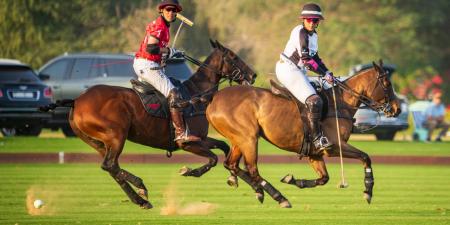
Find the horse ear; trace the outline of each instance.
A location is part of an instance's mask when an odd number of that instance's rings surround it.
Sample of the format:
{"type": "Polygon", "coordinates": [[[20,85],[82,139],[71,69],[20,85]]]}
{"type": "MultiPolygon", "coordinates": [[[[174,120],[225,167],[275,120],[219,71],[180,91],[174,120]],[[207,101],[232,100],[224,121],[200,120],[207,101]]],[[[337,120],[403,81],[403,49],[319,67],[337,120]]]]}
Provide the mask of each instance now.
{"type": "Polygon", "coordinates": [[[213,40],[209,39],[210,43],[213,48],[217,48],[217,46],[215,42],[213,40]]]}
{"type": "Polygon", "coordinates": [[[376,64],[374,60],[372,63],[373,63],[373,67],[376,68],[374,69],[378,71],[380,67],[378,67],[380,66],[376,64]]]}
{"type": "Polygon", "coordinates": [[[382,69],[383,67],[383,61],[380,57],[379,61],[379,65],[382,69]]]}
{"type": "Polygon", "coordinates": [[[220,42],[216,40],[216,44],[219,49],[223,50],[224,48],[220,42]]]}

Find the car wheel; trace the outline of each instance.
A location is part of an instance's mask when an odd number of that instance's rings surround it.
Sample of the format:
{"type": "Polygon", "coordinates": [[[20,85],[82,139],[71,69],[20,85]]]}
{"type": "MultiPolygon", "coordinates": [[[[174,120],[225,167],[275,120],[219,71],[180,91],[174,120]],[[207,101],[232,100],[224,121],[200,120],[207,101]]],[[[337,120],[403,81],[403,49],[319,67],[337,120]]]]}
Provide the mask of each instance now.
{"type": "Polygon", "coordinates": [[[379,140],[387,140],[391,141],[393,140],[396,133],[396,131],[392,132],[388,132],[380,133],[375,133],[375,135],[378,141],[379,140]]]}
{"type": "Polygon", "coordinates": [[[417,133],[413,133],[412,138],[414,141],[418,141],[419,139],[419,137],[417,133]]]}
{"type": "Polygon", "coordinates": [[[16,129],[14,128],[1,128],[1,132],[4,137],[11,137],[16,135],[16,129]]]}
{"type": "Polygon", "coordinates": [[[61,127],[62,131],[66,137],[76,137],[76,134],[75,134],[70,126],[63,126],[65,127],[61,127]]]}
{"type": "Polygon", "coordinates": [[[26,127],[21,127],[16,129],[16,135],[19,136],[38,136],[41,132],[42,131],[42,127],[40,126],[30,126],[26,127]]]}

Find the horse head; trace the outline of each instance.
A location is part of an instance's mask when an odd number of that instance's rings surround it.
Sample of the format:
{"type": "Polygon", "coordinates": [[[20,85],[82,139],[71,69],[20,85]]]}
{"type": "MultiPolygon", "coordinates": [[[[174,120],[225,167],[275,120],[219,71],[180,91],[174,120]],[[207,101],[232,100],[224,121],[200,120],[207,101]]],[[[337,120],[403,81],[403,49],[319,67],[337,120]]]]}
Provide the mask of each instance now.
{"type": "Polygon", "coordinates": [[[209,40],[211,44],[214,49],[213,53],[207,58],[210,58],[210,64],[216,64],[217,70],[216,75],[219,75],[221,79],[225,78],[231,81],[234,81],[240,84],[247,85],[252,85],[255,81],[257,75],[238,55],[229,49],[225,47],[220,43],[216,39],[216,41],[209,40]]]}
{"type": "Polygon", "coordinates": [[[394,117],[398,116],[401,112],[400,103],[397,97],[394,92],[393,86],[389,78],[388,73],[384,70],[382,61],[381,59],[379,65],[373,62],[373,69],[369,70],[373,72],[369,76],[369,81],[370,85],[368,85],[364,95],[370,100],[370,104],[368,106],[375,110],[379,112],[383,112],[388,117],[394,117]]]}

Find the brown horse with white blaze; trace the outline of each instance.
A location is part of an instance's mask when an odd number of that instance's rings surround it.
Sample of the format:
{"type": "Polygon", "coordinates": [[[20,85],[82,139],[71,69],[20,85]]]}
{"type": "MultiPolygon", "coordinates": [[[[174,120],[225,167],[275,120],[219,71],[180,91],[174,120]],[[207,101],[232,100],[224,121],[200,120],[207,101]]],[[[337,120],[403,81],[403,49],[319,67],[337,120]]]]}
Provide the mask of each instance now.
{"type": "MultiPolygon", "coordinates": [[[[299,110],[295,102],[290,99],[274,95],[271,91],[266,89],[246,86],[234,86],[218,91],[207,109],[207,117],[210,123],[218,132],[229,140],[231,144],[231,151],[224,163],[225,167],[231,171],[232,175],[239,177],[250,185],[255,191],[258,199],[262,202],[265,190],[274,200],[278,201],[281,207],[291,207],[289,201],[274,187],[260,176],[257,166],[258,152],[258,138],[262,137],[279,148],[295,153],[299,153],[305,138],[305,125],[300,118],[299,110]],[[243,156],[247,170],[239,169],[239,160],[243,156]]],[[[323,157],[339,157],[339,151],[336,120],[336,113],[339,118],[339,129],[342,145],[343,158],[352,158],[361,160],[365,169],[365,187],[364,196],[370,204],[374,181],[370,157],[364,152],[347,143],[351,133],[353,123],[352,119],[361,102],[376,110],[382,111],[388,116],[398,116],[400,109],[399,101],[395,95],[390,81],[380,61],[380,65],[373,63],[373,67],[349,78],[342,82],[337,82],[336,92],[336,99],[338,107],[338,112],[334,111],[334,106],[331,89],[325,90],[325,94],[329,100],[328,113],[322,118],[321,125],[325,134],[333,144],[332,148],[324,151],[314,151],[309,155],[309,162],[320,178],[311,180],[301,179],[296,179],[291,175],[286,176],[280,181],[302,188],[309,188],[327,184],[329,177],[323,157]]],[[[237,186],[237,180],[232,176],[228,184],[237,186]]]]}
{"type": "MultiPolygon", "coordinates": [[[[169,149],[173,143],[168,119],[155,117],[146,112],[138,96],[132,89],[114,86],[98,85],[90,88],[84,93],[74,100],[67,100],[42,108],[48,110],[60,106],[68,106],[72,107],[69,119],[70,125],[77,136],[100,153],[103,158],[101,168],[108,172],[133,202],[144,208],[153,208],[148,199],[148,193],[142,179],[119,167],[119,158],[127,139],[143,145],[164,149],[169,149]],[[131,185],[137,188],[137,192],[133,189],[131,185]]],[[[184,83],[192,96],[200,96],[202,104],[208,104],[204,99],[204,95],[214,93],[218,90],[218,86],[221,81],[229,80],[244,84],[252,84],[257,76],[252,69],[233,52],[217,42],[211,42],[214,50],[200,66],[198,70],[184,83]]],[[[230,147],[224,142],[207,137],[208,131],[208,122],[204,113],[185,119],[191,133],[201,138],[201,142],[190,142],[181,144],[179,148],[197,155],[208,158],[208,163],[196,169],[184,169],[182,175],[198,177],[204,174],[217,164],[218,157],[209,149],[219,148],[227,155],[230,147]]]]}

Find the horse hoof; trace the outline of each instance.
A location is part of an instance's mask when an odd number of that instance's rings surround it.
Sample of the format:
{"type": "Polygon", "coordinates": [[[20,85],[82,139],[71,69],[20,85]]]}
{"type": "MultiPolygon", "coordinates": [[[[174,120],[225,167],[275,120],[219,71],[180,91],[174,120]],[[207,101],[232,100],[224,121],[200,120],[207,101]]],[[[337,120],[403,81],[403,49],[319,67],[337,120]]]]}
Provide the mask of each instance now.
{"type": "Polygon", "coordinates": [[[147,190],[143,189],[138,189],[137,192],[140,197],[146,200],[148,200],[148,194],[147,190]]]}
{"type": "Polygon", "coordinates": [[[292,208],[292,206],[288,200],[285,200],[281,202],[280,201],[279,206],[282,208],[292,208]]]}
{"type": "Polygon", "coordinates": [[[295,183],[295,180],[292,174],[289,174],[287,175],[280,180],[280,182],[288,184],[292,184],[295,183]]]}
{"type": "Polygon", "coordinates": [[[369,205],[371,202],[371,198],[372,198],[371,194],[367,193],[364,192],[364,197],[368,203],[369,205]]]}
{"type": "Polygon", "coordinates": [[[256,192],[255,195],[256,193],[256,197],[258,201],[262,204],[264,201],[264,194],[262,193],[256,192]]]}
{"type": "Polygon", "coordinates": [[[146,202],[142,204],[139,206],[143,209],[149,209],[153,208],[152,204],[148,202],[146,202]]]}
{"type": "Polygon", "coordinates": [[[236,177],[234,176],[229,176],[227,182],[228,185],[235,188],[238,188],[238,181],[236,177]]]}
{"type": "Polygon", "coordinates": [[[179,174],[183,176],[188,176],[189,174],[192,170],[192,169],[185,166],[184,166],[179,170],[179,174]]]}

